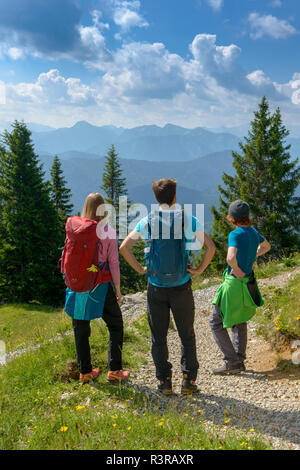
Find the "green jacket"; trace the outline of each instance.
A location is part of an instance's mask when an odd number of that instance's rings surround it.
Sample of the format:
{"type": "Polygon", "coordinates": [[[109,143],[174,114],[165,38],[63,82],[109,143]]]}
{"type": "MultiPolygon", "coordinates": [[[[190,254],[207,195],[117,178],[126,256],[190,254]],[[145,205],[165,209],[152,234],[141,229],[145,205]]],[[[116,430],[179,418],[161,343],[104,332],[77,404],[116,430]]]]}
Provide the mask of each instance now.
{"type": "Polygon", "coordinates": [[[264,303],[260,293],[260,292],[255,279],[255,284],[260,301],[260,305],[257,305],[250,294],[246,283],[249,282],[249,277],[246,277],[241,280],[231,275],[228,275],[226,269],[223,274],[223,282],[217,291],[213,301],[213,305],[219,305],[220,307],[224,328],[232,328],[234,325],[248,321],[255,315],[257,306],[261,307],[264,303]]]}

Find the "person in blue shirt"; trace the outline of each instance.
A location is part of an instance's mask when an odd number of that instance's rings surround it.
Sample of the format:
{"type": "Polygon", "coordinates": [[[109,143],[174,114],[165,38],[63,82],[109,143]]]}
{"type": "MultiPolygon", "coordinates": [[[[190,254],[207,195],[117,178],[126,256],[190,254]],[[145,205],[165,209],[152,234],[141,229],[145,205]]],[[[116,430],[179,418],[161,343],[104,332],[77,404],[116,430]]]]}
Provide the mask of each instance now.
{"type": "MultiPolygon", "coordinates": [[[[229,235],[228,241],[227,264],[227,273],[241,280],[242,279],[251,275],[253,265],[257,257],[267,253],[271,247],[269,243],[251,224],[249,205],[240,199],[230,204],[228,213],[227,220],[237,227],[229,235]]],[[[232,342],[229,336],[227,329],[223,327],[222,314],[219,305],[214,305],[213,311],[210,320],[210,324],[213,336],[224,356],[224,365],[218,369],[214,369],[212,373],[220,375],[240,373],[245,367],[244,362],[246,358],[247,334],[247,322],[237,324],[232,329],[232,342]]]]}
{"type": "Polygon", "coordinates": [[[152,188],[159,206],[158,213],[152,213],[141,221],[123,242],[120,248],[120,252],[131,267],[141,274],[148,274],[149,278],[147,298],[148,319],[152,337],[152,355],[156,368],[156,376],[159,381],[158,390],[167,395],[172,394],[172,365],[168,358],[167,336],[170,322],[170,309],[172,312],[182,346],[182,356],[181,365],[183,376],[181,394],[195,393],[198,389],[195,383],[199,366],[196,351],[196,344],[194,328],[194,316],[195,312],[193,295],[191,285],[191,278],[201,274],[209,264],[215,253],[215,246],[211,239],[204,231],[198,219],[190,215],[185,214],[183,235],[183,211],[175,207],[176,201],[176,181],[170,178],[154,181],[152,188]],[[158,242],[152,248],[148,269],[140,264],[135,257],[132,251],[134,245],[141,237],[147,242],[148,250],[151,250],[151,244],[154,243],[155,233],[153,221],[158,220],[158,242]],[[178,253],[182,252],[188,252],[193,238],[197,239],[204,245],[205,251],[203,258],[199,266],[193,269],[188,267],[184,253],[184,262],[180,265],[182,258],[178,253]],[[164,239],[163,235],[171,226],[174,231],[174,236],[164,239]],[[185,244],[184,249],[181,241],[176,245],[176,240],[181,238],[185,244]],[[176,237],[175,232],[180,229],[181,237],[176,237]],[[172,251],[173,246],[179,246],[176,250],[172,251]],[[153,262],[154,257],[158,268],[153,262]],[[161,251],[156,251],[158,246],[161,251]],[[175,221],[172,226],[171,220],[175,221]]]}

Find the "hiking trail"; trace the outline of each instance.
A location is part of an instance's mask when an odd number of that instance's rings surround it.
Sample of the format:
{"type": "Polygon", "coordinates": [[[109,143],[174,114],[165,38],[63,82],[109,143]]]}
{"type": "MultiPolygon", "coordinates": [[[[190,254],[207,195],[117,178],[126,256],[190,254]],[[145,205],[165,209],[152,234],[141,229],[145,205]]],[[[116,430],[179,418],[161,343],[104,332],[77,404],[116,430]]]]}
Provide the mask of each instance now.
{"type": "MultiPolygon", "coordinates": [[[[222,354],[215,343],[210,330],[209,319],[212,308],[211,303],[219,284],[200,290],[194,291],[195,307],[195,329],[199,367],[197,382],[199,392],[191,397],[182,397],[180,393],[182,377],[180,366],[181,349],[178,335],[175,327],[170,328],[168,336],[169,358],[173,365],[173,385],[174,397],[166,398],[157,392],[155,370],[150,351],[151,340],[149,331],[149,351],[146,357],[147,363],[132,378],[132,385],[137,384],[138,389],[144,391],[153,401],[153,406],[162,410],[171,407],[195,417],[201,415],[207,426],[211,424],[217,425],[221,431],[229,428],[237,430],[259,433],[276,448],[300,449],[300,368],[293,373],[277,370],[275,354],[263,338],[257,336],[255,332],[256,325],[252,320],[248,324],[248,338],[246,371],[236,376],[216,376],[211,373],[211,369],[222,364],[222,354]]],[[[125,297],[123,309],[124,319],[128,321],[144,313],[146,309],[146,293],[140,293],[125,297]]],[[[262,291],[266,286],[282,287],[300,271],[299,267],[270,278],[257,280],[262,291]]]]}

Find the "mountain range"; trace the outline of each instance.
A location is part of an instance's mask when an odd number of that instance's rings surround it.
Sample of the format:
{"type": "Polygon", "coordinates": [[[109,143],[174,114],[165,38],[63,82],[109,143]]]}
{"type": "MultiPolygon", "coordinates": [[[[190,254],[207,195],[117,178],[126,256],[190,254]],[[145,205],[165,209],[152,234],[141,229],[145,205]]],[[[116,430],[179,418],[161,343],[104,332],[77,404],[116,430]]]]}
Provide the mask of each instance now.
{"type": "MultiPolygon", "coordinates": [[[[148,206],[155,203],[151,185],[153,180],[163,177],[172,177],[178,180],[178,202],[185,204],[205,204],[205,219],[207,227],[210,227],[212,218],[210,208],[212,204],[218,205],[218,186],[222,181],[222,175],[224,171],[229,174],[233,174],[232,161],[232,151],[237,150],[242,139],[234,134],[201,128],[188,129],[170,124],[160,127],[155,125],[141,126],[130,129],[112,126],[97,127],[82,120],[72,127],[56,129],[38,124],[29,123],[36,152],[44,166],[48,178],[55,153],[60,157],[67,182],[72,191],[75,211],[81,210],[85,197],[92,191],[101,191],[102,174],[108,149],[114,144],[119,157],[123,171],[127,181],[128,195],[133,202],[143,203],[148,206]]],[[[300,155],[300,139],[290,138],[292,157],[300,155]]],[[[9,123],[0,123],[0,131],[9,127],[9,123]]]]}
{"type": "Polygon", "coordinates": [[[208,154],[212,152],[221,151],[225,149],[237,149],[239,138],[231,134],[222,133],[217,134],[202,128],[187,129],[169,124],[163,127],[153,126],[142,126],[130,129],[119,128],[112,126],[97,127],[83,121],[70,128],[64,128],[43,132],[33,132],[32,137],[35,143],[37,151],[53,154],[57,154],[63,159],[69,157],[64,154],[74,151],[101,156],[106,155],[109,148],[113,143],[121,158],[138,160],[157,161],[188,161],[208,154]]]}
{"type": "MultiPolygon", "coordinates": [[[[178,182],[177,194],[179,204],[193,204],[195,209],[195,204],[205,204],[205,220],[207,229],[209,229],[212,217],[210,211],[211,204],[218,204],[218,192],[217,187],[221,180],[223,170],[232,175],[232,152],[228,150],[214,153],[186,162],[154,162],[138,160],[120,159],[121,166],[127,182],[128,195],[131,201],[144,204],[149,208],[155,201],[152,189],[152,181],[164,177],[174,177],[178,182]]],[[[76,211],[81,210],[86,196],[92,192],[101,192],[101,182],[105,159],[96,156],[76,153],[76,158],[62,159],[62,168],[66,179],[73,194],[73,201],[76,211]]],[[[53,160],[53,156],[41,154],[40,158],[48,177],[53,160]]]]}

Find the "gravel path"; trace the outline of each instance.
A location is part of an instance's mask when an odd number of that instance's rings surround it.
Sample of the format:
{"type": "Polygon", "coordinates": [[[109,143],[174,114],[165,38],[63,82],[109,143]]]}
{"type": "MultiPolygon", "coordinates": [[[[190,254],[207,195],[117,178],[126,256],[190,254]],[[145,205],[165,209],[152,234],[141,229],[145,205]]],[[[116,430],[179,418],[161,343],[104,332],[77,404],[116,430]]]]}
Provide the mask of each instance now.
{"type": "MultiPolygon", "coordinates": [[[[256,336],[254,322],[248,322],[248,341],[246,371],[237,376],[216,376],[211,374],[211,369],[222,364],[222,355],[214,341],[209,326],[209,315],[212,309],[211,303],[218,285],[194,292],[196,311],[195,329],[197,344],[197,353],[200,366],[197,381],[199,392],[191,397],[187,398],[180,395],[181,382],[182,378],[180,367],[180,343],[176,329],[171,329],[168,336],[169,358],[173,365],[173,382],[174,396],[169,399],[157,393],[155,371],[150,351],[150,336],[149,340],[149,352],[147,356],[147,365],[142,367],[133,378],[131,385],[144,392],[153,400],[154,406],[163,410],[170,406],[183,411],[191,416],[199,416],[199,409],[203,421],[208,425],[213,424],[218,425],[222,429],[230,428],[243,431],[256,432],[261,434],[277,448],[294,449],[300,449],[300,418],[299,381],[292,378],[278,379],[252,369],[251,364],[253,358],[260,347],[266,344],[263,339],[256,336]]],[[[145,312],[146,306],[146,293],[125,297],[125,302],[122,308],[125,321],[136,317],[145,312]]],[[[270,280],[270,284],[275,285],[279,283],[284,286],[282,275],[270,280]]],[[[264,280],[264,285],[269,285],[268,280],[264,280]]]]}

